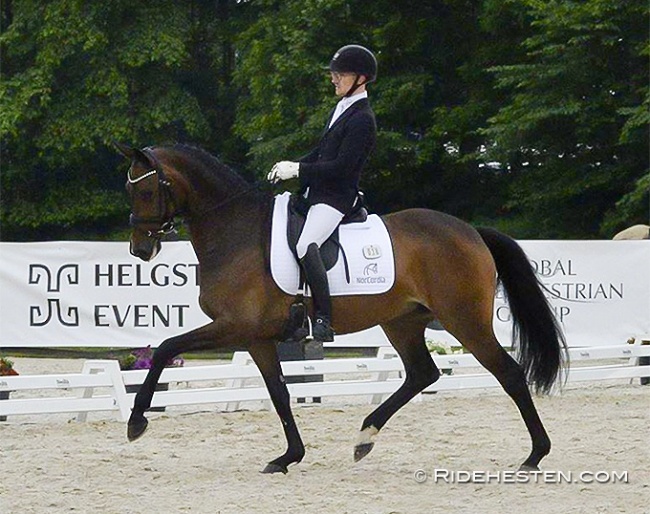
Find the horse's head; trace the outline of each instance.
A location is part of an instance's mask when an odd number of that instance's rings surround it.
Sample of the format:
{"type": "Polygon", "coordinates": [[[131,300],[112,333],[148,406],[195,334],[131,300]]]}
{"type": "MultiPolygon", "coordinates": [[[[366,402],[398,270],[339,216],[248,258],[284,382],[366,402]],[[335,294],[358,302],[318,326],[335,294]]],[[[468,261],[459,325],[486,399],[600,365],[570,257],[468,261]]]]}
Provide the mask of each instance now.
{"type": "Polygon", "coordinates": [[[166,175],[160,163],[152,150],[148,149],[139,150],[119,143],[114,144],[121,154],[131,160],[131,164],[127,174],[126,190],[131,204],[130,224],[133,228],[130,240],[130,253],[135,256],[145,261],[149,261],[155,257],[161,248],[161,238],[174,230],[174,195],[170,178],[166,175]]]}

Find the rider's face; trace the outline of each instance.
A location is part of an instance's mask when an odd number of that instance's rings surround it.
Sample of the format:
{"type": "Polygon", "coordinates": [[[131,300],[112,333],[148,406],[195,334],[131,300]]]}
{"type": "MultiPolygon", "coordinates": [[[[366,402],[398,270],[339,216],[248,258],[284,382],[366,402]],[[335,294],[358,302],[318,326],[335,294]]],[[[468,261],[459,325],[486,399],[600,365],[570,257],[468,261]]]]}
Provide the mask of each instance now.
{"type": "Polygon", "coordinates": [[[331,72],[331,81],[335,87],[335,94],[340,97],[344,96],[350,89],[354,85],[357,75],[353,73],[345,73],[331,72]]]}

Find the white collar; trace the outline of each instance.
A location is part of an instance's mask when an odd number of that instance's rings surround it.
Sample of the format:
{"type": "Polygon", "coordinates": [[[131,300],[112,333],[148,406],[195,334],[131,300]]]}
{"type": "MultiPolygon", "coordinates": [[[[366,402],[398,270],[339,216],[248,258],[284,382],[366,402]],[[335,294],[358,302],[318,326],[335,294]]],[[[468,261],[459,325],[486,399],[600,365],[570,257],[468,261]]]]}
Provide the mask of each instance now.
{"type": "Polygon", "coordinates": [[[363,91],[363,92],[353,95],[350,97],[344,97],[338,102],[337,106],[328,126],[329,129],[347,109],[356,102],[369,97],[367,91],[363,91]]]}
{"type": "Polygon", "coordinates": [[[368,94],[367,91],[363,91],[363,92],[355,94],[349,97],[345,97],[340,100],[339,103],[343,109],[347,109],[349,106],[358,101],[365,98],[368,98],[368,94]]]}

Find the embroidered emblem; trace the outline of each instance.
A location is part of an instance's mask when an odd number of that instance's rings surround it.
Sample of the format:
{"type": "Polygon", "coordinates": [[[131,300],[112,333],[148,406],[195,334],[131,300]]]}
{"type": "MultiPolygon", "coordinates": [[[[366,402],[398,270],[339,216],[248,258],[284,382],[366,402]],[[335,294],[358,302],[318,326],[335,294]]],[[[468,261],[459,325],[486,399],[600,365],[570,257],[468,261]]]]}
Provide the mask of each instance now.
{"type": "Polygon", "coordinates": [[[367,276],[372,274],[374,275],[378,274],[378,265],[377,263],[373,263],[368,265],[364,268],[363,274],[367,276]]]}
{"type": "Polygon", "coordinates": [[[380,258],[382,254],[380,246],[376,245],[368,245],[364,246],[362,250],[364,258],[369,260],[376,259],[380,258]]]}

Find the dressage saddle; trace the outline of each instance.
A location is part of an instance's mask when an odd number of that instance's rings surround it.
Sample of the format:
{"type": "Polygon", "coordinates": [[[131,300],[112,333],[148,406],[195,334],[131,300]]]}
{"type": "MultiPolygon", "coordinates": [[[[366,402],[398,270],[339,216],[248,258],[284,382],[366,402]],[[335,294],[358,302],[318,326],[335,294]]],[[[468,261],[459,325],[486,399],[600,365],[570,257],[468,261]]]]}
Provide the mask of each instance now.
{"type": "MultiPolygon", "coordinates": [[[[294,194],[290,198],[288,210],[287,233],[287,238],[289,246],[295,258],[299,261],[297,254],[296,247],[299,238],[306,222],[306,216],[310,206],[307,200],[302,195],[294,194]]],[[[339,241],[339,229],[337,228],[330,237],[320,248],[321,257],[326,270],[331,270],[338,261],[339,253],[343,256],[346,266],[346,275],[349,283],[349,273],[345,253],[339,241]]],[[[364,202],[363,192],[359,192],[357,199],[351,212],[344,216],[340,225],[355,223],[361,223],[366,221],[368,216],[368,212],[364,202]]]]}

